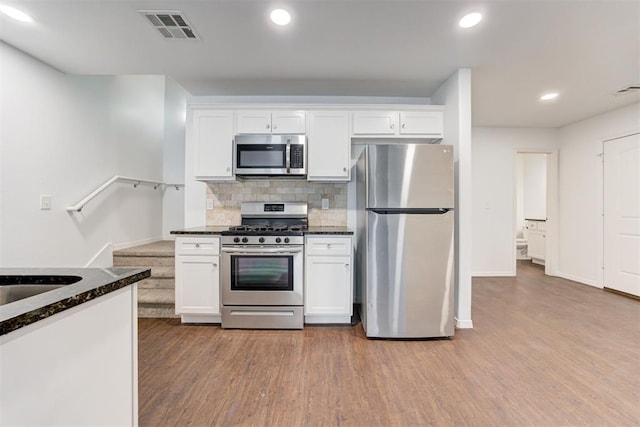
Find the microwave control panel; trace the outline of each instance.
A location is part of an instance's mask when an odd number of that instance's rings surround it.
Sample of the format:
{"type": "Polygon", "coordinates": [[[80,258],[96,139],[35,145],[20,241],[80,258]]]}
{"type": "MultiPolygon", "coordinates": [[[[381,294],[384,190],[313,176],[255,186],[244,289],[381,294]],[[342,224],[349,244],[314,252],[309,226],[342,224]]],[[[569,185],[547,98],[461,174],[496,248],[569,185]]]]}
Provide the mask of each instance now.
{"type": "Polygon", "coordinates": [[[295,144],[297,145],[291,145],[290,152],[290,167],[293,169],[299,169],[304,168],[304,145],[295,144]]]}

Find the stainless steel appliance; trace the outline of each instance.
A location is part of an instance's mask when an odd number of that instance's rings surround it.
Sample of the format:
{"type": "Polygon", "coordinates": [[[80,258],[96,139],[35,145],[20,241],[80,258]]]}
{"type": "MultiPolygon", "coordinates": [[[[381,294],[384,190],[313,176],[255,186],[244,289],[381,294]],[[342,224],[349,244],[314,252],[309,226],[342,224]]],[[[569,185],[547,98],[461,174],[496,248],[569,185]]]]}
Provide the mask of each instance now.
{"type": "Polygon", "coordinates": [[[222,328],[274,329],[303,329],[303,280],[304,238],[303,231],[307,225],[307,203],[242,203],[241,208],[242,225],[233,227],[222,233],[221,242],[222,265],[221,269],[222,328]]]}
{"type": "Polygon", "coordinates": [[[295,176],[302,177],[306,176],[306,135],[268,135],[260,134],[258,135],[237,135],[234,140],[234,173],[238,176],[295,176]]]}
{"type": "Polygon", "coordinates": [[[453,337],[454,291],[454,178],[453,151],[452,146],[442,145],[393,143],[386,145],[367,145],[357,164],[358,243],[357,248],[358,283],[362,294],[362,323],[368,337],[393,338],[453,337]]]}

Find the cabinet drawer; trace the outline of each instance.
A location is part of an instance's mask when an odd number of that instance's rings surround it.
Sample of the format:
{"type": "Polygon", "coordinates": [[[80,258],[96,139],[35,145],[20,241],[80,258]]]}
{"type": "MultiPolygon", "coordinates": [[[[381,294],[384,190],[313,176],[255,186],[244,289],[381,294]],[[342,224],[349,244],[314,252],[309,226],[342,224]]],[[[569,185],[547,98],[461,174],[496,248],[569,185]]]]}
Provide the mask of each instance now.
{"type": "Polygon", "coordinates": [[[307,255],[347,256],[351,256],[352,247],[351,238],[349,237],[340,238],[336,237],[327,238],[321,237],[307,237],[305,248],[307,255]]]}
{"type": "Polygon", "coordinates": [[[176,239],[176,244],[175,251],[176,255],[219,255],[219,237],[180,237],[176,239]]]}

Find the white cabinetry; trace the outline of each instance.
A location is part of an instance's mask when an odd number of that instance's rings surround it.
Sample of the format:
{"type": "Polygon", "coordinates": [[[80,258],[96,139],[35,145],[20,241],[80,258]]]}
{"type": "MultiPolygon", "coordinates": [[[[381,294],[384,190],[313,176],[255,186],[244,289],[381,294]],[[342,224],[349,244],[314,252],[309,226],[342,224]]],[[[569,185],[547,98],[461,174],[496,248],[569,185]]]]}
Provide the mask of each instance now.
{"type": "Polygon", "coordinates": [[[352,240],[350,236],[332,236],[327,237],[307,236],[305,247],[305,278],[304,305],[305,323],[350,323],[353,309],[352,297],[353,289],[352,240]]]}
{"type": "Polygon", "coordinates": [[[307,175],[309,181],[350,181],[350,162],[351,150],[349,132],[349,116],[347,112],[333,111],[315,111],[310,113],[309,122],[308,145],[308,166],[307,175]]]}
{"type": "Polygon", "coordinates": [[[533,263],[544,264],[545,258],[546,232],[546,225],[545,221],[532,221],[528,220],[526,223],[528,243],[528,255],[532,260],[533,263]]]}
{"type": "Polygon", "coordinates": [[[280,134],[304,134],[306,130],[305,117],[305,112],[301,111],[281,111],[277,112],[259,111],[239,111],[237,114],[237,134],[263,134],[267,133],[280,134]]]}
{"type": "Polygon", "coordinates": [[[184,323],[194,322],[201,323],[220,323],[220,275],[219,236],[190,236],[188,237],[177,237],[175,243],[176,260],[175,265],[175,294],[176,314],[180,315],[184,323]]]}
{"type": "Polygon", "coordinates": [[[443,115],[442,111],[368,111],[364,112],[353,112],[352,135],[355,137],[363,136],[378,137],[420,137],[441,138],[443,134],[443,115]]]}
{"type": "Polygon", "coordinates": [[[194,110],[192,117],[192,127],[190,135],[193,139],[194,153],[194,175],[197,180],[230,180],[234,179],[232,170],[233,126],[233,113],[226,111],[204,110],[194,110]]]}

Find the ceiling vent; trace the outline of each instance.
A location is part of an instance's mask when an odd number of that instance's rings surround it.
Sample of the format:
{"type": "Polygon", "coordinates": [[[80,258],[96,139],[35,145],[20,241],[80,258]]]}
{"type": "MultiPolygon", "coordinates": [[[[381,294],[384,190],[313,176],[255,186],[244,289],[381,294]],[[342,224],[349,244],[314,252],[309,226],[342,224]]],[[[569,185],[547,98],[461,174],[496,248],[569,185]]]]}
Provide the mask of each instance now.
{"type": "Polygon", "coordinates": [[[636,91],[640,90],[640,84],[633,84],[619,90],[614,94],[618,95],[625,94],[636,91]]]}
{"type": "Polygon", "coordinates": [[[193,27],[186,18],[184,14],[180,11],[152,10],[140,10],[138,12],[145,16],[148,21],[165,39],[199,39],[193,27]]]}

